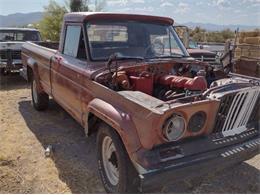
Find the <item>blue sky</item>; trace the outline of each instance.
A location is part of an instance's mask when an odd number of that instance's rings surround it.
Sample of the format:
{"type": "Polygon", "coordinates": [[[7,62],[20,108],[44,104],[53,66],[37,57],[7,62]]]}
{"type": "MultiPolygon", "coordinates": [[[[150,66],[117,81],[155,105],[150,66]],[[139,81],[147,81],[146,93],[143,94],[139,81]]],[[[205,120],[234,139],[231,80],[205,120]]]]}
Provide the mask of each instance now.
{"type": "MultiPolygon", "coordinates": [[[[192,22],[210,23],[227,25],[230,24],[240,24],[260,26],[260,0],[106,0],[105,11],[125,12],[136,13],[141,13],[168,16],[172,17],[177,23],[192,22]]],[[[47,0],[0,0],[0,15],[5,15],[20,12],[24,13],[38,11],[43,11],[43,6],[47,5],[49,1],[47,0]]],[[[59,4],[64,4],[65,0],[56,0],[59,4]]],[[[94,0],[90,0],[92,5],[94,0]]]]}

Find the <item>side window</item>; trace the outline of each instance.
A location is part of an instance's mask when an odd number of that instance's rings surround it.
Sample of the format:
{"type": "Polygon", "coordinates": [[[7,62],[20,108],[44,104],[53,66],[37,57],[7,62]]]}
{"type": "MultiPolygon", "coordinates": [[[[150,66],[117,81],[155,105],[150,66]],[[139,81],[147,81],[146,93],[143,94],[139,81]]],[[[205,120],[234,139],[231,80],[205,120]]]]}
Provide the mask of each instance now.
{"type": "Polygon", "coordinates": [[[86,53],[84,40],[82,31],[81,26],[67,26],[66,31],[66,35],[64,45],[63,53],[70,56],[81,59],[86,59],[86,53]]]}

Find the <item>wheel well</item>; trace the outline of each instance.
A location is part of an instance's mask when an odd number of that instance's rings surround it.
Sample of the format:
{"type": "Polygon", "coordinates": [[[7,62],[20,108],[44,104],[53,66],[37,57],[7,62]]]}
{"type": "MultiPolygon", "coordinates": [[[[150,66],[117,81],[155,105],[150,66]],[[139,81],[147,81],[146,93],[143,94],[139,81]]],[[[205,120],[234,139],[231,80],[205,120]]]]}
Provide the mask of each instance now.
{"type": "Polygon", "coordinates": [[[27,74],[28,82],[31,82],[33,77],[33,71],[31,67],[29,66],[27,66],[27,74]]]}
{"type": "Polygon", "coordinates": [[[88,113],[88,117],[87,126],[86,136],[89,136],[96,132],[97,132],[98,127],[101,122],[108,124],[102,120],[92,113],[88,113]]]}

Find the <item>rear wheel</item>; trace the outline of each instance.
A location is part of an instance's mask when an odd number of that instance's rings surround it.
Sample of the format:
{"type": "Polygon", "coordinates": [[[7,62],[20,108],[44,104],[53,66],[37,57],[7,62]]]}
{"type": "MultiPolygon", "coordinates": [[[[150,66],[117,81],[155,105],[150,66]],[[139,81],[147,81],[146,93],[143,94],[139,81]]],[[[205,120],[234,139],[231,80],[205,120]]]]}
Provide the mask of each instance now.
{"type": "Polygon", "coordinates": [[[105,189],[109,193],[134,193],[138,192],[138,177],[137,173],[130,160],[126,152],[123,144],[119,136],[115,131],[105,124],[102,123],[99,128],[97,136],[97,144],[98,170],[105,189]]]}
{"type": "Polygon", "coordinates": [[[47,94],[43,92],[38,92],[38,88],[37,83],[33,77],[31,84],[32,100],[33,105],[35,109],[39,111],[46,110],[48,107],[49,102],[49,98],[48,94],[47,94]]]}

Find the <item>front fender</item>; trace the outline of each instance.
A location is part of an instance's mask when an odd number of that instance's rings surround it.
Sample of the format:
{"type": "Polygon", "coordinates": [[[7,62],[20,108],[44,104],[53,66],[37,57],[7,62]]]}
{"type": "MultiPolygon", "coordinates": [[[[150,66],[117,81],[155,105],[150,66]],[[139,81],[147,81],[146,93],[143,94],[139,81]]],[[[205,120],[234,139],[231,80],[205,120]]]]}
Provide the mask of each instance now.
{"type": "Polygon", "coordinates": [[[123,142],[128,153],[129,154],[137,151],[141,147],[140,140],[138,136],[136,128],[131,116],[129,113],[123,111],[115,106],[112,105],[100,99],[96,98],[95,99],[91,101],[88,105],[87,112],[90,113],[94,114],[94,115],[102,120],[115,129],[120,136],[123,142]]]}

